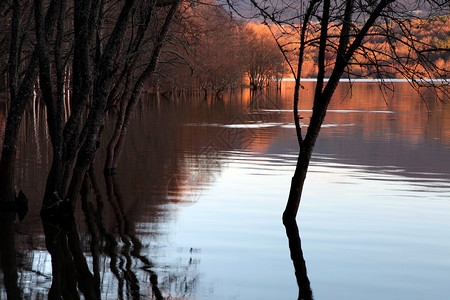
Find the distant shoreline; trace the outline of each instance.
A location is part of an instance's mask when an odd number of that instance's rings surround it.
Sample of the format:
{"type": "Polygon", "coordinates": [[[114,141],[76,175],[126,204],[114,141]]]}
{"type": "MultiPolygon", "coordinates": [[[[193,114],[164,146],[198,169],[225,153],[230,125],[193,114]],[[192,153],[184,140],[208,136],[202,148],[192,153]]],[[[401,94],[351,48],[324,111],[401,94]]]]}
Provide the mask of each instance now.
{"type": "MultiPolygon", "coordinates": [[[[368,78],[366,79],[362,78],[354,79],[342,78],[341,77],[340,82],[409,82],[412,80],[406,79],[399,79],[395,78],[381,79],[368,78]]],[[[450,82],[450,79],[417,79],[413,81],[416,82],[426,82],[443,83],[450,82]]],[[[301,81],[311,82],[315,82],[318,80],[315,78],[301,78],[301,81]]],[[[292,82],[296,80],[293,78],[283,78],[282,81],[292,82]]],[[[324,81],[328,81],[330,79],[325,77],[324,81]]]]}

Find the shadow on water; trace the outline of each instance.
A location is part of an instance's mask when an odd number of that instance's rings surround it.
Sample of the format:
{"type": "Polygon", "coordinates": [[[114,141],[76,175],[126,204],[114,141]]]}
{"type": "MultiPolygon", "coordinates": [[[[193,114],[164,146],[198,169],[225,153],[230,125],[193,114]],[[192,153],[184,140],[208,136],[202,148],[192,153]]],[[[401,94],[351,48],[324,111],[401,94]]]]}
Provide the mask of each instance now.
{"type": "Polygon", "coordinates": [[[309,279],[307,275],[306,263],[303,254],[298,226],[295,220],[291,220],[284,223],[285,228],[288,239],[291,258],[294,266],[296,279],[299,289],[298,300],[312,300],[313,296],[311,288],[309,279]]]}

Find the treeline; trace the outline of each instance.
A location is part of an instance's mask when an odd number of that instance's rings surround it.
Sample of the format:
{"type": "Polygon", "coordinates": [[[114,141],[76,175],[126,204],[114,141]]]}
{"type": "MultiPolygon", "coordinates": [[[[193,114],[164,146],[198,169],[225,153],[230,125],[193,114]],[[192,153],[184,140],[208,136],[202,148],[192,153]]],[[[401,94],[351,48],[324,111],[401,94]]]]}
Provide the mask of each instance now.
{"type": "Polygon", "coordinates": [[[278,83],[283,77],[288,76],[286,65],[284,58],[270,32],[265,26],[234,20],[224,8],[211,2],[210,5],[196,5],[189,8],[183,15],[183,22],[177,24],[177,28],[172,38],[173,42],[163,52],[158,77],[149,85],[166,90],[179,89],[199,89],[206,93],[210,92],[219,93],[226,89],[240,87],[243,83],[257,89],[268,85],[273,82],[278,83]]]}
{"type": "MultiPolygon", "coordinates": [[[[350,78],[410,78],[414,77],[418,79],[435,78],[449,78],[450,66],[450,16],[445,15],[437,17],[405,20],[391,19],[385,23],[381,23],[373,27],[364,39],[361,46],[352,58],[346,70],[346,76],[350,78]],[[417,64],[418,60],[422,64],[417,64]]],[[[305,52],[302,69],[302,78],[315,78],[318,74],[318,54],[319,30],[314,28],[307,31],[305,52]]],[[[299,32],[302,27],[289,25],[285,26],[270,25],[270,29],[287,57],[292,61],[297,53],[299,32]]],[[[330,77],[337,50],[333,45],[326,48],[325,59],[328,63],[325,67],[325,76],[330,77]]],[[[337,46],[340,28],[339,24],[330,24],[329,35],[329,43],[337,46]]],[[[292,66],[292,69],[296,70],[296,66],[292,66]]],[[[320,23],[315,23],[318,27],[320,23]]],[[[355,38],[350,35],[350,39],[355,38]]]]}
{"type": "MultiPolygon", "coordinates": [[[[244,83],[256,89],[270,85],[278,86],[283,78],[292,78],[297,69],[295,65],[289,66],[282,54],[292,62],[298,54],[298,36],[300,28],[290,25],[285,28],[260,23],[232,20],[226,10],[218,6],[209,5],[192,8],[184,16],[190,27],[179,27],[178,34],[183,37],[189,46],[184,54],[180,55],[180,44],[172,49],[168,49],[165,58],[166,64],[161,64],[160,75],[152,85],[166,90],[179,89],[200,89],[204,91],[220,92],[226,89],[237,87],[244,83]],[[178,54],[178,60],[174,60],[173,53],[178,54]]],[[[352,59],[347,69],[347,76],[351,78],[409,78],[412,72],[419,78],[448,78],[450,67],[450,28],[449,15],[427,19],[411,20],[405,23],[392,23],[374,27],[364,40],[362,46],[352,59]],[[428,49],[420,59],[408,44],[401,41],[412,38],[416,40],[416,46],[420,53],[421,46],[428,49]],[[396,38],[386,36],[386,26],[392,26],[398,35],[396,38]],[[416,60],[428,61],[428,66],[417,66],[416,60]],[[429,51],[429,44],[440,50],[445,49],[448,51],[429,51]],[[380,73],[380,61],[385,65],[380,73]]],[[[302,69],[302,78],[315,78],[318,73],[318,54],[316,50],[319,31],[309,33],[309,47],[305,54],[302,69]]],[[[329,47],[326,54],[327,61],[334,62],[336,49],[329,47]]],[[[332,63],[326,67],[325,76],[331,75],[332,63]]],[[[340,27],[331,25],[331,31],[338,32],[340,27]]]]}
{"type": "MultiPolygon", "coordinates": [[[[233,20],[226,10],[212,1],[208,3],[198,3],[194,1],[185,3],[180,12],[162,51],[158,66],[157,71],[146,85],[148,89],[170,90],[177,89],[199,89],[205,91],[220,92],[226,89],[233,88],[245,83],[259,89],[273,81],[277,82],[282,78],[288,75],[284,59],[270,33],[265,26],[233,20]]],[[[32,55],[34,42],[34,27],[32,6],[23,8],[23,14],[20,42],[20,50],[23,62],[32,55]]],[[[130,49],[133,45],[127,42],[133,39],[133,31],[128,31],[125,36],[122,55],[127,52],[135,57],[134,62],[138,67],[151,49],[147,46],[152,44],[151,37],[142,36],[140,44],[134,44],[140,50],[133,54],[130,49]]],[[[0,89],[5,90],[7,85],[8,62],[10,38],[9,34],[4,34],[0,41],[0,89]]],[[[107,5],[104,12],[107,17],[97,26],[101,26],[103,35],[97,37],[97,43],[102,44],[113,18],[110,14],[117,4],[107,5]]],[[[11,26],[11,6],[3,2],[0,24],[1,32],[8,33],[11,26]]],[[[65,48],[65,58],[70,60],[73,49],[65,48]]],[[[68,64],[66,69],[68,85],[71,78],[70,65],[68,64]]],[[[125,74],[119,74],[120,82],[127,83],[125,74]]],[[[136,34],[140,34],[138,28],[143,26],[136,25],[136,34]]],[[[136,23],[146,20],[139,20],[136,16],[136,23]]],[[[123,57],[118,63],[124,62],[123,57]]],[[[70,38],[67,34],[66,39],[70,38]]]]}
{"type": "MultiPolygon", "coordinates": [[[[179,27],[178,33],[187,40],[188,51],[180,56],[180,46],[167,50],[166,57],[177,53],[178,59],[166,58],[166,64],[161,64],[160,76],[151,84],[167,90],[178,89],[200,89],[204,91],[220,92],[226,89],[237,87],[244,83],[256,89],[270,85],[279,86],[282,78],[292,78],[297,69],[295,65],[289,66],[285,58],[293,62],[298,54],[298,35],[301,27],[289,25],[285,28],[253,22],[231,20],[228,12],[219,6],[208,5],[191,8],[185,17],[189,27],[179,27]]],[[[352,59],[346,71],[349,78],[410,78],[413,72],[417,78],[448,78],[450,67],[450,16],[441,16],[427,19],[413,19],[405,23],[391,23],[373,27],[364,40],[362,46],[352,59]],[[422,54],[422,59],[413,51],[408,43],[402,41],[408,39],[415,39],[417,50],[428,48],[422,54]],[[386,26],[392,26],[397,33],[396,37],[386,35],[386,26]],[[417,65],[417,60],[427,61],[429,66],[417,65]],[[437,51],[428,51],[431,44],[437,51]],[[380,73],[380,61],[384,64],[380,73]]],[[[318,73],[318,54],[316,50],[319,31],[308,33],[309,47],[305,54],[302,69],[302,78],[316,78],[318,73]]],[[[331,47],[327,49],[326,60],[330,62],[335,60],[336,49],[331,47]]],[[[339,26],[330,25],[331,36],[339,31],[339,26]]],[[[331,75],[332,63],[326,66],[325,76],[331,75]]]]}
{"type": "MultiPolygon", "coordinates": [[[[211,1],[209,2],[185,4],[162,51],[160,60],[155,73],[146,84],[146,89],[169,91],[180,89],[201,90],[206,93],[210,92],[219,93],[226,89],[238,87],[245,83],[256,89],[272,84],[277,86],[283,77],[292,77],[292,73],[278,47],[282,47],[286,56],[292,59],[296,55],[298,30],[282,29],[254,22],[238,21],[231,18],[228,11],[211,1]],[[274,35],[278,36],[277,40],[279,45],[275,42],[274,35]]],[[[352,59],[348,73],[349,77],[358,77],[373,78],[382,75],[388,78],[402,78],[407,76],[396,66],[413,62],[416,58],[410,57],[410,48],[400,43],[396,43],[396,55],[390,58],[392,64],[389,72],[377,75],[377,61],[386,60],[386,50],[393,46],[383,35],[383,26],[372,29],[372,35],[368,35],[360,51],[352,59]],[[378,53],[373,49],[381,49],[378,53]]],[[[403,35],[408,34],[417,39],[417,48],[422,44],[432,44],[438,49],[450,49],[450,28],[449,15],[423,20],[411,20],[409,29],[406,33],[403,28],[398,28],[400,42],[403,35]]],[[[415,70],[427,78],[447,77],[450,68],[449,51],[423,53],[442,72],[428,73],[427,69],[415,70]]],[[[32,10],[22,12],[28,16],[23,19],[20,46],[24,59],[32,55],[33,32],[32,10]]],[[[9,35],[4,34],[0,41],[0,90],[6,90],[7,82],[9,46],[9,35]]],[[[302,78],[314,78],[318,73],[317,51],[311,50],[306,53],[302,70],[302,78]]],[[[9,32],[11,9],[3,1],[0,28],[3,32],[9,32]]],[[[145,39],[139,51],[142,55],[151,51],[145,47],[150,41],[145,39]]],[[[317,33],[310,33],[311,49],[314,46],[317,33]]],[[[331,61],[335,54],[334,49],[328,49],[327,58],[331,61]]],[[[98,24],[108,31],[108,21],[98,24]]],[[[68,83],[70,79],[70,71],[66,68],[68,83]]],[[[121,88],[128,82],[122,79],[121,88]]],[[[73,49],[64,49],[69,55],[73,49]]],[[[331,69],[331,64],[327,69],[327,76],[331,69]]],[[[292,66],[295,72],[296,66],[292,66]]]]}

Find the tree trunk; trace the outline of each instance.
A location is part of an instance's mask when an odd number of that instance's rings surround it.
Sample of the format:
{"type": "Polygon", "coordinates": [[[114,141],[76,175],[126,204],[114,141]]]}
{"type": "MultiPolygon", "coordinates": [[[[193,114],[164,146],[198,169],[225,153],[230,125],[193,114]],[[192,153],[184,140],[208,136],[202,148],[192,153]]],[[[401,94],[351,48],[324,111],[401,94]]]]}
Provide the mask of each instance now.
{"type": "Polygon", "coordinates": [[[32,90],[34,87],[36,76],[37,62],[36,51],[33,52],[20,87],[18,77],[20,61],[19,44],[20,38],[21,6],[20,1],[14,0],[12,4],[11,32],[10,39],[10,46],[8,66],[9,90],[11,105],[8,113],[3,142],[3,148],[0,161],[0,202],[6,201],[11,202],[15,200],[15,186],[14,182],[17,147],[20,126],[26,104],[31,98],[32,90]]]}
{"type": "Polygon", "coordinates": [[[52,258],[51,260],[52,264],[52,284],[49,291],[48,298],[49,300],[58,299],[79,299],[78,292],[76,286],[77,284],[75,276],[74,278],[75,270],[73,264],[70,258],[71,254],[67,246],[67,238],[63,230],[54,224],[43,221],[43,225],[45,236],[46,247],[52,258]]]}
{"type": "Polygon", "coordinates": [[[285,210],[283,214],[283,221],[286,225],[287,222],[292,222],[292,220],[295,220],[299,207],[304,184],[306,178],[309,162],[309,160],[305,154],[305,152],[300,151],[298,155],[296,167],[294,174],[291,180],[291,184],[290,191],[287,203],[285,210]]]}
{"type": "Polygon", "coordinates": [[[338,50],[334,67],[328,83],[324,87],[325,63],[325,55],[327,46],[330,0],[325,0],[323,6],[323,13],[321,21],[321,30],[318,61],[319,70],[317,78],[317,83],[314,98],[313,111],[305,138],[302,137],[298,111],[301,69],[303,60],[304,40],[304,35],[309,18],[312,14],[316,1],[311,1],[305,17],[302,29],[300,46],[298,72],[296,77],[296,81],[293,110],[297,136],[300,148],[296,169],[291,184],[291,188],[286,208],[283,214],[283,223],[292,222],[296,217],[300,203],[303,187],[312,153],[327,111],[331,98],[339,83],[339,81],[350,59],[361,44],[368,32],[382,12],[393,0],[381,0],[376,7],[362,28],[351,43],[349,43],[349,34],[350,26],[353,14],[354,0],[347,0],[345,9],[343,23],[340,35],[338,50]]]}
{"type": "Polygon", "coordinates": [[[35,54],[33,54],[30,61],[24,78],[19,88],[18,94],[14,97],[15,101],[11,101],[11,105],[8,113],[3,143],[3,148],[0,163],[0,201],[15,201],[15,186],[14,182],[16,157],[20,125],[25,109],[27,102],[31,100],[36,78],[37,64],[37,58],[35,54]]]}
{"type": "Polygon", "coordinates": [[[144,85],[156,69],[162,48],[164,42],[167,36],[173,19],[178,9],[178,7],[182,1],[178,0],[173,2],[160,31],[156,39],[155,45],[152,51],[151,58],[146,68],[139,77],[134,86],[129,101],[125,105],[121,105],[121,110],[116,125],[115,131],[109,142],[107,152],[107,158],[104,169],[105,174],[111,174],[115,173],[123,148],[125,141],[128,126],[135,108],[138,103],[139,103],[144,85]]]}
{"type": "Polygon", "coordinates": [[[126,115],[126,108],[128,103],[129,95],[129,90],[128,86],[130,85],[129,80],[129,73],[127,76],[126,85],[121,98],[120,103],[120,108],[116,123],[115,129],[113,135],[110,140],[108,144],[106,149],[107,151],[107,155],[104,168],[104,174],[115,174],[117,167],[117,161],[115,164],[115,158],[121,156],[116,152],[118,151],[117,146],[122,133],[126,115]]]}
{"type": "MultiPolygon", "coordinates": [[[[48,178],[46,192],[43,202],[42,214],[55,215],[49,208],[56,208],[55,203],[63,200],[66,208],[70,207],[73,211],[86,172],[93,159],[98,147],[98,139],[102,127],[104,123],[105,111],[111,84],[111,80],[114,73],[114,61],[120,48],[124,34],[126,30],[135,0],[127,0],[123,5],[112,32],[109,37],[108,42],[97,66],[95,82],[93,86],[93,95],[92,102],[87,119],[82,130],[82,115],[90,90],[91,83],[89,66],[89,48],[82,45],[82,38],[90,40],[93,36],[88,29],[94,29],[95,19],[90,12],[93,8],[89,2],[75,3],[74,21],[75,39],[75,49],[73,64],[73,78],[72,113],[63,131],[58,131],[58,138],[63,138],[60,161],[62,159],[62,164],[55,160],[52,165],[51,171],[48,178]],[[59,185],[59,177],[63,178],[59,185]],[[73,161],[75,165],[72,170],[73,161]]],[[[56,139],[52,139],[52,143],[56,151],[59,143],[55,143],[56,139]]],[[[55,124],[55,119],[49,121],[49,127],[55,124]]],[[[93,1],[92,4],[96,10],[98,1],[93,1]]],[[[62,212],[57,210],[56,215],[62,212]]],[[[48,103],[48,108],[52,103],[48,103]]]]}

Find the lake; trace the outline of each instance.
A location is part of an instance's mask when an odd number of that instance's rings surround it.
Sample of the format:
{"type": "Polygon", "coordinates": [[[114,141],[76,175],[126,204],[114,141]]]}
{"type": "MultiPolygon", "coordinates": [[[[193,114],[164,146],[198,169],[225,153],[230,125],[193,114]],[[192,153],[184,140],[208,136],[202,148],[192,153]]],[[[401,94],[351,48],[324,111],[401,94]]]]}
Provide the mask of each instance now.
{"type": "MultiPolygon", "coordinates": [[[[294,83],[286,82],[280,91],[266,90],[253,93],[248,89],[236,90],[218,98],[187,94],[145,95],[130,127],[117,175],[104,177],[102,173],[105,151],[101,149],[96,158],[96,165],[85,182],[83,196],[78,201],[76,218],[81,251],[74,261],[82,261],[103,299],[297,299],[299,292],[285,228],[281,220],[295,166],[298,150],[291,110],[294,83]]],[[[310,286],[314,299],[409,299],[448,299],[450,271],[450,106],[441,104],[428,92],[421,98],[406,83],[392,82],[395,93],[381,91],[375,83],[357,82],[352,85],[341,83],[332,101],[313,155],[297,219],[301,249],[310,286]]],[[[39,212],[52,151],[47,135],[45,108],[37,101],[25,114],[19,145],[17,181],[30,200],[30,210],[24,220],[15,224],[14,233],[19,286],[25,299],[45,299],[52,284],[52,262],[39,212]]],[[[305,82],[302,90],[300,111],[305,131],[310,117],[314,82],[305,82]]],[[[0,273],[0,299],[6,299],[3,273],[0,273]]],[[[0,107],[0,123],[4,131],[6,104],[0,107]]],[[[108,121],[103,136],[105,140],[112,134],[113,124],[108,121]]]]}

